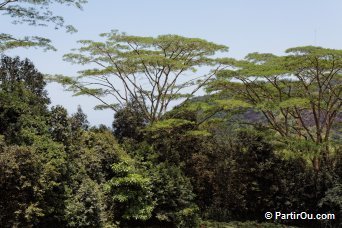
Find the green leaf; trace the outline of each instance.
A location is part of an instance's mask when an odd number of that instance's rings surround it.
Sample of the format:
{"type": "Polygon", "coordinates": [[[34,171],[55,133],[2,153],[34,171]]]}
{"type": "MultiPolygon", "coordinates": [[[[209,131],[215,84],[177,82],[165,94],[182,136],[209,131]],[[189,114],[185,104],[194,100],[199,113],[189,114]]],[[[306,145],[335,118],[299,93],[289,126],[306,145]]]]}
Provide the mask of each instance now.
{"type": "Polygon", "coordinates": [[[292,99],[288,99],[282,102],[280,102],[279,106],[282,108],[291,108],[296,107],[305,108],[309,108],[310,106],[310,100],[305,98],[290,98],[292,99]]]}

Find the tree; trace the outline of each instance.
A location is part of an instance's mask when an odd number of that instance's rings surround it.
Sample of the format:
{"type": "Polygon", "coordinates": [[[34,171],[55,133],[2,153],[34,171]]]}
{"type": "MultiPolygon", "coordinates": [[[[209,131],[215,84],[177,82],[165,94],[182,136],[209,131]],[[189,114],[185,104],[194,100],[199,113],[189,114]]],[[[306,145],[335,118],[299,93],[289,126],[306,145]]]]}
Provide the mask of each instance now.
{"type": "Polygon", "coordinates": [[[160,163],[151,169],[150,172],[151,178],[153,182],[153,197],[156,203],[153,213],[154,218],[163,226],[170,226],[171,223],[173,227],[197,227],[198,219],[198,208],[194,201],[195,195],[194,195],[190,181],[183,173],[180,168],[168,163],[160,163]]]}
{"type": "Polygon", "coordinates": [[[15,226],[24,227],[29,227],[36,226],[40,227],[63,226],[64,192],[64,188],[63,177],[66,170],[65,155],[62,145],[52,141],[48,135],[34,135],[34,143],[30,146],[11,146],[1,145],[0,154],[0,185],[1,193],[0,202],[0,224],[4,227],[11,227],[15,226]]]}
{"type": "Polygon", "coordinates": [[[27,141],[29,134],[21,134],[25,131],[31,130],[31,133],[41,131],[44,127],[42,124],[47,113],[47,106],[50,102],[45,89],[45,83],[43,79],[43,75],[35,69],[34,65],[27,59],[22,61],[18,58],[12,58],[3,56],[0,61],[0,119],[1,123],[0,130],[0,134],[5,135],[6,141],[20,145],[27,141]],[[25,135],[26,139],[23,138],[25,135]]]}
{"type": "Polygon", "coordinates": [[[200,39],[183,37],[175,35],[163,35],[156,37],[148,37],[132,36],[114,31],[100,35],[107,40],[103,42],[98,42],[87,40],[78,41],[82,44],[82,47],[69,54],[65,55],[65,60],[78,64],[95,66],[95,68],[81,71],[80,76],[76,79],[68,77],[57,77],[55,80],[67,86],[78,95],[89,95],[98,99],[102,103],[96,108],[110,108],[116,111],[121,107],[132,101],[138,104],[143,113],[145,119],[151,122],[158,120],[165,113],[172,102],[181,99],[188,99],[198,91],[221,67],[217,58],[212,57],[219,51],[227,51],[227,47],[219,45],[200,39]],[[197,70],[205,71],[204,66],[210,66],[214,69],[201,76],[195,77],[189,75],[197,70]],[[104,96],[112,96],[113,100],[108,101],[104,96]]]}
{"type": "Polygon", "coordinates": [[[77,111],[76,113],[72,115],[71,119],[71,123],[72,131],[76,131],[80,129],[85,130],[87,130],[89,127],[89,123],[87,119],[87,116],[83,111],[81,107],[82,106],[78,106],[77,111]]]}
{"type": "Polygon", "coordinates": [[[37,162],[39,157],[30,150],[30,148],[10,147],[4,147],[2,144],[0,152],[0,162],[1,166],[0,171],[1,175],[0,182],[1,189],[0,224],[5,225],[5,224],[9,227],[15,225],[15,224],[23,226],[37,222],[37,217],[44,217],[41,208],[37,207],[37,199],[33,197],[34,187],[35,187],[34,183],[37,183],[39,179],[39,163],[37,162]],[[31,210],[28,210],[29,206],[31,210]]]}
{"type": "Polygon", "coordinates": [[[83,176],[83,180],[79,185],[79,187],[75,193],[68,197],[66,201],[65,218],[68,224],[68,227],[101,227],[101,205],[100,199],[101,191],[99,185],[95,182],[88,178],[83,176]]]}
{"type": "Polygon", "coordinates": [[[52,107],[51,110],[49,121],[49,125],[50,129],[49,129],[53,139],[58,142],[62,143],[66,146],[70,146],[71,136],[71,126],[67,111],[64,107],[57,105],[56,107],[52,107]]]}
{"type": "Polygon", "coordinates": [[[152,201],[151,186],[150,179],[147,177],[145,177],[135,170],[131,159],[127,159],[120,162],[112,165],[113,174],[113,178],[105,184],[106,195],[108,196],[108,203],[112,214],[113,214],[116,221],[120,221],[139,220],[143,221],[149,219],[154,208],[154,202],[152,201]]]}
{"type": "Polygon", "coordinates": [[[245,60],[230,62],[236,68],[219,72],[217,79],[209,87],[209,91],[220,91],[220,96],[241,100],[248,103],[263,113],[267,120],[269,127],[277,133],[277,139],[291,146],[293,150],[310,157],[316,170],[319,170],[319,157],[322,156],[326,159],[333,144],[331,137],[334,125],[337,121],[337,116],[341,114],[342,101],[341,96],[342,50],[337,50],[309,46],[303,47],[291,48],[285,51],[289,54],[282,56],[254,53],[248,55],[245,60]]]}
{"type": "Polygon", "coordinates": [[[124,107],[118,110],[117,111],[114,116],[113,127],[113,133],[115,137],[120,141],[118,142],[123,142],[125,138],[126,139],[132,139],[138,142],[143,140],[143,128],[147,125],[147,121],[144,118],[143,112],[142,111],[139,106],[136,102],[130,102],[124,107]]]}
{"type": "MultiPolygon", "coordinates": [[[[69,6],[73,6],[81,9],[83,4],[87,3],[87,0],[2,0],[0,3],[0,11],[3,16],[8,16],[13,18],[13,24],[20,24],[24,23],[33,26],[46,26],[50,24],[54,25],[56,30],[57,29],[64,27],[68,32],[72,32],[76,31],[74,27],[70,25],[65,25],[63,17],[54,14],[50,9],[53,4],[60,4],[69,6]]],[[[28,36],[21,38],[15,38],[10,34],[0,33],[0,53],[8,49],[19,47],[29,47],[34,46],[43,47],[46,49],[54,49],[54,47],[50,44],[50,40],[46,38],[42,37],[34,36],[28,36]]]]}
{"type": "MultiPolygon", "coordinates": [[[[126,194],[128,189],[135,191],[134,184],[130,183],[131,180],[135,180],[140,181],[140,179],[134,179],[134,177],[141,177],[136,172],[131,176],[123,178],[112,169],[112,165],[118,165],[128,160],[133,161],[119,145],[109,129],[98,129],[92,128],[88,130],[83,130],[75,129],[79,131],[72,141],[67,154],[67,158],[68,172],[66,177],[68,182],[66,187],[67,191],[67,198],[65,202],[65,219],[69,227],[81,227],[85,226],[89,227],[117,227],[113,224],[124,219],[122,217],[124,208],[128,209],[126,214],[135,215],[139,207],[145,205],[144,202],[135,203],[130,199],[127,204],[113,200],[114,195],[126,194]],[[112,181],[119,184],[112,187],[116,189],[113,192],[105,190],[104,186],[111,186],[112,181]],[[132,188],[127,187],[132,184],[132,188]],[[118,183],[114,181],[120,180],[118,183]],[[124,181],[120,185],[120,181],[124,181]],[[116,210],[117,206],[120,209],[116,210]]],[[[124,167],[128,169],[133,169],[133,162],[124,167]]],[[[137,191],[136,196],[143,195],[142,192],[137,191]]],[[[147,180],[144,177],[142,181],[147,180]]]]}
{"type": "MultiPolygon", "coordinates": [[[[16,91],[24,90],[28,90],[34,97],[28,101],[30,105],[39,107],[40,111],[46,111],[46,106],[51,102],[47,95],[47,91],[45,89],[46,83],[44,80],[44,76],[36,69],[34,65],[31,61],[27,59],[22,60],[21,61],[19,57],[13,58],[6,56],[1,56],[0,65],[0,90],[9,93],[13,93],[16,91]]],[[[21,91],[21,96],[27,96],[27,93],[21,91]]]]}

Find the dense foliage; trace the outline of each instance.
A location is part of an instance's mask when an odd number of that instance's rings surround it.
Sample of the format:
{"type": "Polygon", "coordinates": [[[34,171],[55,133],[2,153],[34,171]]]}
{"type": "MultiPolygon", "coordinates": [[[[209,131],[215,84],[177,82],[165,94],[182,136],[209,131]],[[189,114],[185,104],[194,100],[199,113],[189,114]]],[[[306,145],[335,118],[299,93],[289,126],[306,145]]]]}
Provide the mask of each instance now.
{"type": "MultiPolygon", "coordinates": [[[[338,227],[342,222],[342,187],[341,120],[341,97],[340,70],[329,71],[325,69],[340,69],[340,52],[310,47],[289,50],[301,53],[288,58],[254,54],[249,56],[248,60],[233,63],[240,68],[236,71],[222,71],[208,86],[208,90],[220,92],[187,100],[178,106],[154,119],[145,115],[139,100],[133,99],[118,108],[114,116],[113,129],[103,126],[91,127],[79,105],[76,113],[70,115],[63,106],[48,107],[49,102],[43,77],[30,61],[2,56],[0,65],[0,227],[235,227],[277,227],[281,224],[292,226],[317,227],[338,227]],[[266,211],[287,213],[305,211],[311,213],[334,213],[336,218],[332,220],[285,220],[267,221],[264,216],[266,211]],[[303,81],[279,77],[281,72],[292,73],[297,77],[309,77],[303,81]],[[317,73],[312,75],[312,59],[316,58],[317,73]],[[266,80],[250,80],[263,72],[266,80]],[[243,81],[239,84],[230,80],[231,75],[243,81]],[[300,63],[304,65],[299,73],[300,63]]],[[[232,60],[221,60],[226,64],[232,60]]]]}

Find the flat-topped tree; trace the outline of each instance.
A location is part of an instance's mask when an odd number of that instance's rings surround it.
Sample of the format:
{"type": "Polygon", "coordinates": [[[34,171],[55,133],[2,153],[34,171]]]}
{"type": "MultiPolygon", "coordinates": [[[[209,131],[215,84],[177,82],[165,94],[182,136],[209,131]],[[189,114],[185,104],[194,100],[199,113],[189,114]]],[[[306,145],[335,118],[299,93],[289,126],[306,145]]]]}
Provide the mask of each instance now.
{"type": "Polygon", "coordinates": [[[230,70],[226,70],[219,73],[216,80],[208,87],[209,91],[219,91],[222,95],[231,96],[236,99],[243,100],[261,111],[267,119],[268,126],[276,132],[280,139],[288,145],[293,145],[298,152],[309,153],[316,169],[320,168],[318,156],[326,157],[333,142],[331,135],[334,124],[338,122],[338,117],[341,113],[342,100],[341,96],[342,86],[341,82],[342,68],[342,50],[338,50],[309,46],[292,48],[286,50],[287,55],[281,56],[270,54],[251,53],[244,60],[234,62],[235,68],[230,70]]]}
{"type": "MultiPolygon", "coordinates": [[[[67,32],[75,32],[76,30],[73,26],[69,25],[65,25],[63,17],[58,15],[55,15],[53,11],[51,11],[51,6],[54,4],[58,4],[75,7],[81,9],[83,4],[87,3],[87,0],[0,0],[0,13],[1,17],[8,16],[12,18],[12,24],[27,24],[31,26],[44,26],[53,25],[55,29],[65,28],[67,32]]],[[[50,40],[44,37],[32,36],[27,36],[19,38],[15,37],[10,34],[0,33],[0,53],[8,49],[19,47],[42,47],[46,49],[50,49],[54,50],[50,40]]]]}
{"type": "Polygon", "coordinates": [[[121,107],[132,101],[136,103],[144,114],[144,118],[149,122],[153,122],[161,118],[172,102],[181,99],[186,100],[193,96],[222,66],[214,55],[219,51],[227,52],[228,48],[202,39],[184,37],[176,35],[161,35],[157,37],[151,37],[133,36],[114,31],[100,35],[107,40],[100,42],[85,40],[79,41],[82,47],[74,50],[74,53],[65,55],[65,59],[70,62],[95,67],[79,72],[80,76],[76,79],[64,77],[57,78],[58,81],[66,85],[78,95],[91,95],[103,103],[97,108],[110,108],[116,111],[121,107]],[[108,102],[106,97],[110,95],[113,99],[108,102]],[[201,73],[196,74],[199,68],[201,73]],[[212,70],[207,70],[209,65],[212,70]]]}

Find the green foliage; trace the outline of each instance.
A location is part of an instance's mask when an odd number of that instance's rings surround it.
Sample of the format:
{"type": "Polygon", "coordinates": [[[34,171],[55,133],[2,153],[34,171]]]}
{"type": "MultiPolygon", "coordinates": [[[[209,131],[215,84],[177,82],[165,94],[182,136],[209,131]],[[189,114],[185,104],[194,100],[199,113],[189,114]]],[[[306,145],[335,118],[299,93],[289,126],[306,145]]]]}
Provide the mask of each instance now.
{"type": "Polygon", "coordinates": [[[51,44],[51,40],[43,37],[31,36],[26,36],[22,38],[16,38],[9,34],[0,33],[0,53],[3,53],[8,50],[21,47],[23,48],[38,47],[43,48],[45,51],[50,50],[56,50],[51,44]]]}
{"type": "MultiPolygon", "coordinates": [[[[62,5],[73,6],[77,8],[81,9],[83,4],[87,3],[87,0],[21,0],[17,1],[9,0],[2,0],[0,3],[0,8],[2,16],[8,16],[12,18],[12,23],[17,24],[27,24],[31,26],[42,26],[53,25],[57,29],[61,28],[65,28],[68,33],[76,32],[76,30],[73,26],[69,25],[65,25],[63,17],[54,14],[51,9],[52,5],[57,3],[62,5]]],[[[42,47],[46,50],[57,50],[51,45],[51,41],[47,38],[34,36],[26,36],[22,38],[16,38],[9,34],[0,33],[0,53],[3,53],[4,51],[18,47],[42,47]]]]}
{"type": "Polygon", "coordinates": [[[341,223],[342,209],[342,187],[341,183],[339,183],[337,184],[325,192],[325,196],[320,200],[319,205],[322,209],[322,211],[327,211],[335,214],[336,218],[337,221],[332,221],[336,224],[341,223]]]}
{"type": "MultiPolygon", "coordinates": [[[[65,108],[58,106],[47,109],[49,100],[44,89],[45,83],[41,75],[28,60],[24,61],[3,57],[0,72],[0,226],[7,227],[174,227],[247,227],[255,226],[277,227],[277,224],[263,223],[265,211],[308,211],[312,213],[332,212],[341,216],[341,199],[342,159],[338,140],[340,136],[339,125],[329,126],[337,122],[340,111],[340,51],[311,47],[289,49],[289,55],[280,57],[270,54],[251,53],[242,61],[211,58],[216,52],[226,48],[201,40],[169,35],[155,38],[129,36],[125,34],[112,33],[104,35],[108,40],[104,43],[83,40],[84,47],[78,51],[91,55],[69,55],[71,59],[85,63],[94,58],[110,64],[104,69],[85,70],[81,78],[95,77],[106,80],[103,74],[119,74],[119,70],[125,72],[128,78],[137,73],[151,79],[148,74],[162,67],[160,79],[174,74],[194,71],[203,65],[215,67],[217,63],[235,66],[234,70],[221,71],[208,87],[211,91],[221,91],[211,96],[188,99],[193,94],[177,93],[171,94],[165,93],[158,98],[142,87],[134,88],[137,93],[121,104],[113,105],[108,103],[103,106],[118,109],[113,125],[113,131],[106,126],[90,127],[80,106],[75,114],[69,116],[65,108]],[[188,100],[168,113],[164,102],[181,98],[188,100]],[[148,98],[165,100],[158,104],[164,105],[158,115],[158,107],[144,104],[148,98]],[[113,66],[107,57],[103,60],[103,53],[112,55],[119,67],[113,66]],[[194,54],[194,62],[185,62],[187,50],[194,54]],[[200,217],[221,222],[200,222],[200,217]],[[333,131],[335,144],[327,131],[333,131]],[[327,71],[336,66],[335,73],[327,71]],[[232,77],[242,82],[230,81],[232,77]],[[313,166],[307,164],[311,159],[313,166]],[[259,118],[261,113],[266,117],[259,118]]],[[[80,92],[94,95],[101,100],[105,89],[82,87],[79,81],[69,78],[58,78],[80,92]]],[[[311,226],[339,226],[339,218],[335,221],[279,221],[286,225],[311,226]]],[[[186,86],[194,86],[195,82],[190,80],[186,86]]]]}
{"type": "Polygon", "coordinates": [[[32,199],[30,196],[34,190],[34,186],[38,183],[39,176],[38,175],[39,169],[38,156],[34,155],[29,148],[11,147],[2,147],[0,157],[1,170],[0,174],[1,178],[1,196],[0,211],[0,224],[6,224],[10,226],[16,225],[16,224],[24,226],[30,223],[35,223],[43,216],[42,209],[37,207],[37,203],[38,199],[32,199]]]}
{"type": "Polygon", "coordinates": [[[50,130],[49,128],[50,133],[55,141],[62,143],[64,145],[68,146],[70,145],[71,133],[71,125],[69,120],[67,110],[63,107],[61,106],[51,107],[51,109],[49,121],[50,130]]]}
{"type": "Polygon", "coordinates": [[[310,101],[309,99],[301,98],[292,98],[283,101],[279,103],[280,108],[293,108],[297,106],[303,108],[307,108],[311,107],[309,105],[310,101]]]}
{"type": "Polygon", "coordinates": [[[215,102],[217,106],[222,107],[223,110],[227,110],[241,108],[248,108],[252,106],[246,102],[239,100],[230,99],[228,100],[217,100],[213,101],[215,102]]]}
{"type": "Polygon", "coordinates": [[[140,108],[138,104],[133,102],[129,102],[128,105],[121,109],[116,112],[114,116],[113,129],[113,133],[116,138],[121,142],[125,139],[132,139],[138,141],[142,141],[143,137],[143,131],[142,133],[143,128],[147,125],[147,121],[144,117],[143,112],[140,108]]]}
{"type": "Polygon", "coordinates": [[[157,219],[161,222],[170,222],[178,227],[196,227],[198,220],[198,208],[194,202],[195,195],[193,193],[191,184],[188,178],[184,176],[180,168],[167,163],[161,163],[151,170],[151,178],[153,185],[153,195],[156,205],[153,213],[156,219],[157,219]]]}
{"type": "Polygon", "coordinates": [[[216,79],[208,85],[208,92],[219,91],[214,95],[240,100],[259,110],[266,118],[267,126],[273,130],[277,141],[282,141],[285,145],[296,137],[297,143],[301,140],[309,143],[301,143],[297,149],[292,147],[291,150],[301,152],[304,144],[310,145],[315,143],[320,149],[315,149],[311,146],[305,150],[312,152],[312,159],[315,169],[319,169],[318,155],[326,155],[333,151],[338,142],[332,137],[333,127],[338,121],[337,117],[341,111],[341,91],[342,51],[318,47],[308,46],[288,49],[286,56],[278,56],[271,54],[250,53],[244,60],[232,62],[227,60],[228,65],[233,64],[234,68],[219,72],[216,79]]]}
{"type": "Polygon", "coordinates": [[[275,174],[273,171],[281,161],[275,158],[272,153],[272,149],[269,144],[265,143],[259,135],[249,135],[245,133],[240,133],[235,142],[233,142],[225,148],[219,148],[222,155],[215,158],[211,162],[216,163],[216,169],[214,169],[211,179],[211,183],[214,187],[211,193],[212,201],[212,206],[207,205],[209,210],[206,213],[213,219],[224,221],[234,219],[243,220],[247,219],[258,220],[262,218],[264,211],[272,210],[274,206],[272,199],[278,190],[276,183],[272,183],[275,174]]]}
{"type": "Polygon", "coordinates": [[[20,92],[25,93],[21,90],[28,90],[36,98],[34,99],[29,97],[27,101],[31,106],[37,106],[44,111],[44,105],[49,104],[49,99],[47,96],[47,92],[45,89],[46,83],[43,79],[43,75],[37,70],[32,62],[27,59],[21,61],[19,57],[13,58],[6,56],[2,56],[1,59],[0,70],[1,90],[10,93],[20,92]]]}
{"type": "Polygon", "coordinates": [[[68,5],[78,7],[76,8],[81,8],[83,4],[87,2],[86,0],[26,0],[22,0],[17,3],[14,1],[8,0],[4,0],[0,5],[0,9],[4,11],[3,15],[8,15],[14,19],[14,23],[27,23],[30,25],[37,25],[41,26],[46,25],[41,23],[51,23],[55,24],[56,28],[63,26],[64,22],[63,18],[59,16],[54,16],[53,13],[49,9],[50,6],[55,3],[68,5]]]}
{"type": "Polygon", "coordinates": [[[71,193],[66,201],[65,218],[68,223],[68,227],[101,227],[102,222],[101,219],[101,212],[103,208],[101,208],[101,191],[100,186],[90,179],[84,179],[77,190],[74,194],[71,193]]]}
{"type": "Polygon", "coordinates": [[[146,37],[132,36],[115,31],[100,35],[107,40],[100,42],[86,40],[78,41],[83,46],[74,50],[76,52],[65,55],[65,60],[77,64],[86,65],[95,63],[96,68],[86,69],[80,72],[80,76],[76,79],[65,77],[55,77],[55,81],[60,82],[65,85],[77,95],[89,95],[98,99],[101,103],[101,108],[108,107],[118,112],[119,107],[126,106],[130,103],[137,105],[142,112],[143,118],[149,122],[153,122],[160,119],[168,110],[170,103],[179,99],[188,100],[209,80],[220,67],[219,60],[213,56],[220,51],[226,52],[228,48],[222,45],[218,45],[198,38],[190,38],[174,35],[163,35],[156,37],[146,37]],[[199,69],[206,70],[205,66],[210,66],[216,69],[201,76],[195,76],[194,72],[199,69]],[[112,96],[113,100],[109,103],[102,98],[106,96],[112,96]]]}
{"type": "Polygon", "coordinates": [[[78,106],[77,111],[76,113],[72,115],[71,119],[71,123],[72,131],[74,132],[78,130],[87,130],[89,127],[89,123],[87,119],[87,116],[83,111],[81,107],[82,106],[78,106]]]}
{"type": "Polygon", "coordinates": [[[124,160],[130,159],[124,150],[120,147],[110,131],[103,131],[97,132],[91,131],[85,133],[82,138],[83,142],[83,145],[80,152],[83,152],[79,155],[83,164],[88,176],[99,183],[103,183],[111,179],[112,175],[113,177],[112,165],[121,161],[124,160]]]}
{"type": "Polygon", "coordinates": [[[168,162],[172,164],[179,165],[183,165],[182,161],[183,161],[190,157],[195,145],[196,139],[195,141],[196,136],[192,136],[193,130],[197,130],[194,126],[194,122],[182,119],[168,119],[159,121],[150,126],[146,128],[146,140],[152,147],[153,152],[156,156],[156,162],[168,162]]]}
{"type": "Polygon", "coordinates": [[[139,167],[151,177],[152,193],[155,206],[152,212],[152,217],[144,224],[158,224],[161,226],[166,226],[173,225],[179,227],[196,227],[198,220],[198,214],[199,210],[196,204],[190,179],[186,177],[182,167],[186,167],[187,160],[191,155],[191,150],[197,150],[196,142],[199,138],[207,136],[207,132],[197,129],[193,121],[193,114],[176,112],[168,115],[177,117],[175,118],[166,118],[145,127],[144,139],[148,141],[141,141],[137,146],[136,141],[130,142],[134,145],[126,145],[130,141],[125,141],[125,145],[128,150],[135,150],[130,152],[139,162],[139,167]],[[189,119],[181,119],[184,115],[189,119]]]}
{"type": "MultiPolygon", "coordinates": [[[[65,109],[58,107],[51,113],[49,120],[46,106],[49,100],[44,89],[45,83],[42,76],[28,60],[22,61],[5,57],[2,60],[0,97],[1,103],[0,107],[1,125],[4,136],[1,140],[1,183],[2,195],[6,197],[1,199],[1,225],[5,224],[9,226],[41,226],[45,227],[58,226],[65,226],[65,208],[68,197],[65,186],[71,182],[75,178],[68,176],[72,173],[71,164],[76,164],[70,160],[71,142],[75,142],[72,137],[69,120],[65,109]],[[5,143],[21,145],[22,146],[6,146],[5,143]],[[63,149],[67,149],[68,155],[63,149]]],[[[77,194],[81,195],[82,191],[77,194]]]]}
{"type": "MultiPolygon", "coordinates": [[[[77,135],[73,133],[71,136],[76,138],[69,147],[68,194],[67,194],[65,218],[68,222],[68,226],[74,227],[85,226],[106,226],[115,227],[115,223],[126,223],[131,220],[138,221],[148,219],[153,208],[152,201],[148,203],[150,184],[148,179],[134,168],[134,162],[118,144],[109,129],[101,128],[91,128],[88,130],[81,130],[77,135]]],[[[69,119],[73,122],[73,116],[69,119]]]]}
{"type": "Polygon", "coordinates": [[[143,176],[135,171],[132,167],[127,161],[123,161],[112,166],[113,174],[113,178],[105,185],[106,193],[110,199],[111,204],[110,207],[115,218],[120,221],[121,220],[125,221],[133,219],[134,220],[145,220],[149,219],[154,208],[154,203],[152,200],[151,188],[151,184],[150,179],[143,176]]]}
{"type": "Polygon", "coordinates": [[[5,147],[1,149],[0,164],[1,162],[1,193],[3,197],[1,199],[1,215],[0,224],[7,224],[11,226],[50,225],[53,224],[62,224],[63,208],[63,201],[64,187],[61,181],[65,171],[65,155],[62,147],[45,138],[41,140],[38,144],[31,147],[19,147],[15,146],[5,147]]]}
{"type": "MultiPolygon", "coordinates": [[[[202,218],[228,222],[234,220],[244,221],[249,220],[263,221],[264,211],[310,211],[310,213],[325,213],[333,210],[335,204],[330,204],[328,199],[324,207],[320,203],[325,191],[332,188],[335,182],[340,182],[337,172],[330,169],[331,163],[321,164],[321,170],[315,173],[303,158],[299,157],[285,158],[278,154],[260,131],[245,130],[235,135],[231,135],[225,138],[226,143],[220,141],[223,145],[218,145],[213,142],[207,142],[207,149],[193,157],[195,164],[190,172],[195,179],[193,185],[198,197],[202,218]],[[214,153],[210,154],[210,143],[214,144],[214,153]]],[[[284,225],[313,226],[319,223],[306,223],[302,221],[283,221],[284,225]]],[[[339,222],[332,221],[331,225],[335,225],[339,222]]]]}
{"type": "Polygon", "coordinates": [[[49,104],[49,99],[44,88],[46,83],[44,82],[42,74],[37,71],[32,63],[28,60],[21,61],[19,58],[12,58],[4,56],[1,58],[0,71],[0,119],[1,123],[0,128],[0,134],[4,135],[7,142],[19,144],[32,143],[31,134],[43,134],[45,126],[44,120],[47,113],[47,104],[49,104]]]}
{"type": "Polygon", "coordinates": [[[177,129],[189,126],[190,126],[195,123],[193,122],[182,119],[165,119],[167,120],[162,120],[155,123],[148,127],[147,130],[150,131],[160,133],[164,131],[170,132],[168,131],[174,131],[177,129]]]}
{"type": "MultiPolygon", "coordinates": [[[[42,125],[37,122],[33,123],[35,119],[40,119],[40,117],[44,118],[47,113],[47,106],[50,102],[45,89],[46,82],[43,80],[43,76],[28,59],[22,61],[18,58],[12,58],[4,56],[1,57],[0,72],[0,111],[2,132],[10,135],[11,133],[15,134],[14,129],[18,133],[24,126],[27,127],[33,126],[40,129],[37,125],[42,125]]],[[[11,138],[15,138],[13,134],[11,138]]]]}

